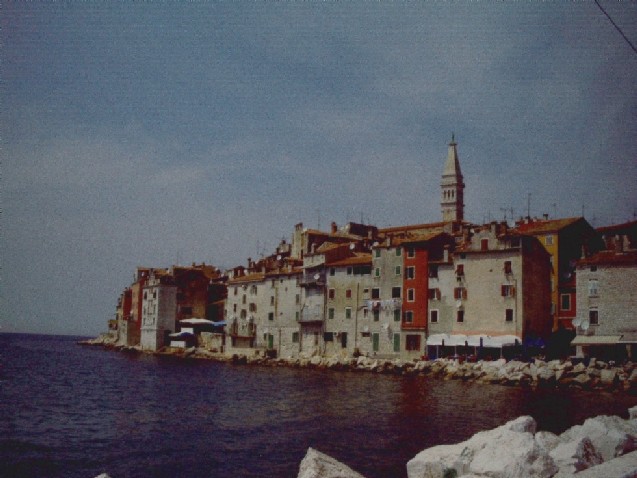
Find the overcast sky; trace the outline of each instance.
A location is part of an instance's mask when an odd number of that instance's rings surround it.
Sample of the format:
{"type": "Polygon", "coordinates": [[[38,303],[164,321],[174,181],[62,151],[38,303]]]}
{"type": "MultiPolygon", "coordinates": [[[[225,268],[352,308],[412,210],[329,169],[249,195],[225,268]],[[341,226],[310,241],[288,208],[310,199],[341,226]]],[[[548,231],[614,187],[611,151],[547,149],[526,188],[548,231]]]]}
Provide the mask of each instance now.
{"type": "MultiPolygon", "coordinates": [[[[289,239],[295,223],[327,229],[330,222],[363,221],[382,226],[440,221],[440,181],[451,133],[455,132],[465,184],[466,217],[475,222],[504,218],[501,208],[513,208],[515,217],[526,213],[530,193],[531,215],[585,216],[595,227],[632,220],[637,208],[637,55],[593,2],[3,2],[1,16],[2,266],[0,331],[95,335],[106,329],[120,291],[130,284],[136,266],[166,266],[203,261],[228,268],[273,251],[282,237],[289,239]]],[[[637,2],[601,2],[633,44],[637,43],[637,2]]]]}

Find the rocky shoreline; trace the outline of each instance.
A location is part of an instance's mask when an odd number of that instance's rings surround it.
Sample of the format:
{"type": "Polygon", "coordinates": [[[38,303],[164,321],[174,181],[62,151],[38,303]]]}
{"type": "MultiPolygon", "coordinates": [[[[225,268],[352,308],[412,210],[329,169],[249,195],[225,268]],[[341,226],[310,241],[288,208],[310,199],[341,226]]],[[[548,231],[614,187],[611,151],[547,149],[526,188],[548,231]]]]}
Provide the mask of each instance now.
{"type": "Polygon", "coordinates": [[[567,388],[590,390],[604,390],[637,394],[637,364],[629,362],[620,365],[616,365],[591,358],[586,366],[582,361],[575,363],[571,360],[555,360],[547,361],[535,359],[531,362],[496,360],[492,361],[462,362],[456,359],[416,360],[384,359],[362,356],[356,358],[348,357],[330,357],[272,358],[262,355],[236,355],[229,356],[194,347],[186,349],[165,348],[158,352],[144,352],[138,347],[125,347],[112,344],[100,337],[78,343],[82,345],[95,345],[124,352],[137,353],[147,353],[191,359],[200,359],[230,362],[237,364],[318,369],[401,375],[416,375],[429,376],[447,380],[458,380],[489,384],[534,388],[538,387],[567,388]]]}
{"type": "MultiPolygon", "coordinates": [[[[494,429],[480,432],[467,440],[456,444],[435,446],[421,451],[406,464],[407,478],[592,478],[596,477],[613,478],[637,478],[637,406],[629,409],[629,418],[625,420],[616,416],[600,416],[588,419],[581,425],[576,425],[559,435],[544,431],[536,431],[536,421],[531,416],[522,416],[494,429]]],[[[298,478],[366,478],[339,461],[310,447],[299,466],[298,478]]],[[[106,473],[95,478],[111,478],[106,473]]]]}
{"type": "MultiPolygon", "coordinates": [[[[615,416],[601,416],[588,419],[581,425],[574,426],[559,435],[544,431],[536,431],[536,421],[530,416],[520,417],[492,430],[480,432],[464,442],[450,445],[439,445],[422,451],[406,464],[408,478],[530,478],[591,478],[595,477],[614,478],[637,478],[637,406],[629,410],[630,417],[626,420],[615,416]]],[[[327,455],[310,448],[300,466],[298,478],[364,478],[362,475],[327,455]]]]}

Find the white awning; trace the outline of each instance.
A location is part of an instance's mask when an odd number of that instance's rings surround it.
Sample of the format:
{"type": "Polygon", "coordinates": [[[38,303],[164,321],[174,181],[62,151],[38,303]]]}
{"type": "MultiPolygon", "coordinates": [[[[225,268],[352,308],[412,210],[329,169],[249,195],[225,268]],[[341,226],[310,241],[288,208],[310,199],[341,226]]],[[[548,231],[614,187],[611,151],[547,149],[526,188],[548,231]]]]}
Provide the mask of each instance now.
{"type": "Polygon", "coordinates": [[[477,347],[481,346],[491,348],[501,348],[505,346],[515,345],[516,343],[522,343],[522,341],[519,337],[512,335],[493,336],[481,335],[442,334],[432,334],[427,340],[427,346],[442,346],[444,340],[444,346],[463,346],[467,345],[471,347],[477,347]]]}
{"type": "Polygon", "coordinates": [[[621,335],[605,336],[594,336],[578,335],[572,340],[571,345],[614,345],[618,343],[622,337],[621,335]]]}
{"type": "Polygon", "coordinates": [[[215,323],[211,321],[206,319],[200,318],[196,318],[192,318],[179,320],[183,324],[193,324],[191,325],[198,324],[207,324],[212,325],[215,323]]]}

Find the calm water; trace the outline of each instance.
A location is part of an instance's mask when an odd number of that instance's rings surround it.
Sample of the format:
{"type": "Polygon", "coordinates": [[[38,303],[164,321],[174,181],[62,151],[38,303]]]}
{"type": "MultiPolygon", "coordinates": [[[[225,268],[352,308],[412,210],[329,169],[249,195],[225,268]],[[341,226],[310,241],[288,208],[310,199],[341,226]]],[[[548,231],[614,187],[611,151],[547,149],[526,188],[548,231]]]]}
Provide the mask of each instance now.
{"type": "Polygon", "coordinates": [[[463,440],[478,431],[499,425],[522,414],[534,415],[541,429],[559,432],[596,414],[615,414],[627,417],[627,408],[637,403],[637,398],[619,395],[548,391],[527,392],[516,388],[441,381],[419,377],[407,378],[343,372],[330,372],[246,366],[131,355],[75,345],[75,337],[0,334],[0,477],[93,477],[105,471],[113,478],[136,477],[294,477],[309,445],[337,458],[368,477],[405,477],[405,463],[424,447],[463,440]]]}

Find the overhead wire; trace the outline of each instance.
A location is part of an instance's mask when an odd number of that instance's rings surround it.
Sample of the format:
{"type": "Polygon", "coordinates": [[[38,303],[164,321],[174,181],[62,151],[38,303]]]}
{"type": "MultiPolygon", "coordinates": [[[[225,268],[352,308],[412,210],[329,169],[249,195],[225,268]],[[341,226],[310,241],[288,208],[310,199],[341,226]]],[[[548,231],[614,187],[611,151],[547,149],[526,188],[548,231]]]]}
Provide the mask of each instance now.
{"type": "Polygon", "coordinates": [[[596,2],[595,3],[602,12],[608,19],[611,23],[617,30],[622,36],[636,54],[637,54],[637,49],[620,28],[613,20],[610,16],[603,8],[600,4],[598,0],[593,0],[596,2]]]}

